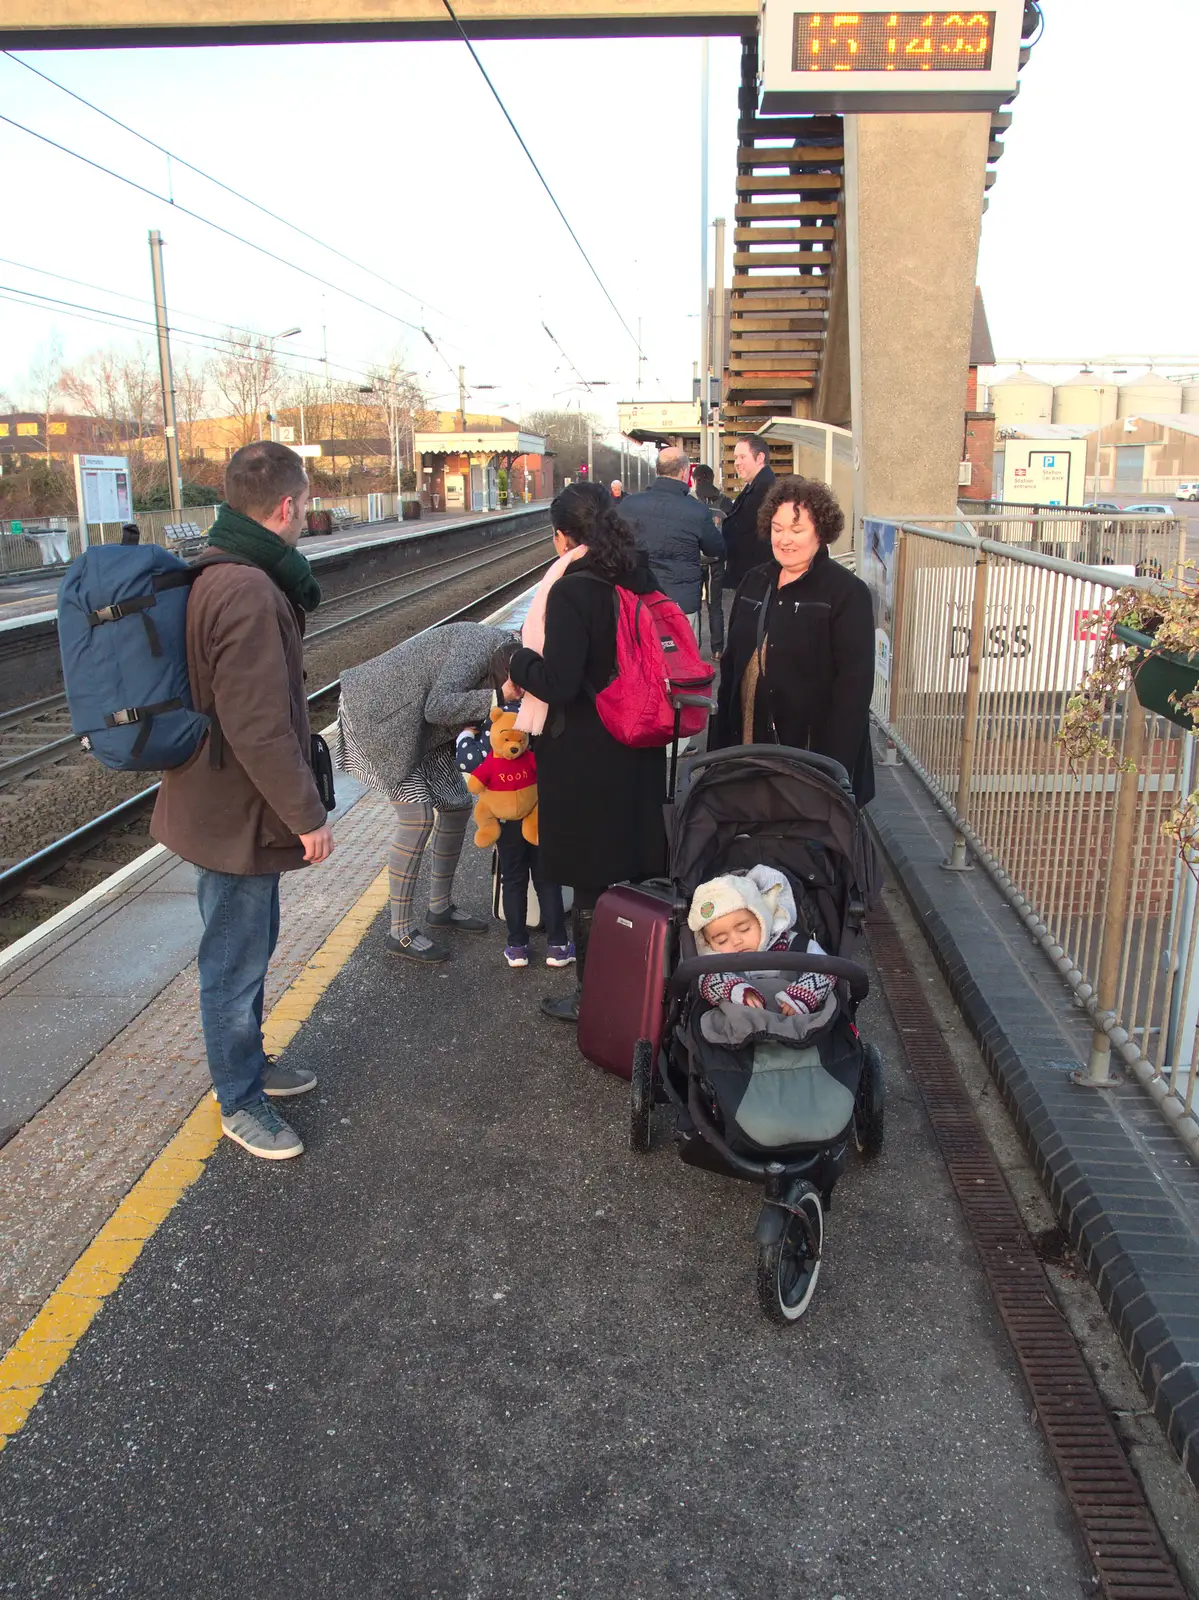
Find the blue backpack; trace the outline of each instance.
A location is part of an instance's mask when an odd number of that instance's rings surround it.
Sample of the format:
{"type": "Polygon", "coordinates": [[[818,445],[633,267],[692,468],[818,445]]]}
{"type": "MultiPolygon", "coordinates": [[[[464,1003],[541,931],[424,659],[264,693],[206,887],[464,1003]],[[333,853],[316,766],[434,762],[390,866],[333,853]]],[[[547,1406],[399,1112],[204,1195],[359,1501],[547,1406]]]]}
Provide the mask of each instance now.
{"type": "Polygon", "coordinates": [[[209,718],[196,711],[191,697],[186,648],[186,613],[191,584],[202,571],[156,545],[104,545],[91,547],[69,565],[58,594],[58,635],[65,689],[74,732],[105,767],[121,771],[156,771],[180,766],[193,754],[209,730],[209,718]]]}

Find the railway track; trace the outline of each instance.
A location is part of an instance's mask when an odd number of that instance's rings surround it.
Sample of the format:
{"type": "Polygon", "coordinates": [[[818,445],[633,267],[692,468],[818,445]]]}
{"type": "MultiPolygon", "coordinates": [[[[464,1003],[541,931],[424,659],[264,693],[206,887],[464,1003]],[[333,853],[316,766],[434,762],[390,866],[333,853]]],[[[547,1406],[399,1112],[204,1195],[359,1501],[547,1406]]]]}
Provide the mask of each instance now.
{"type": "MultiPolygon", "coordinates": [[[[444,558],[389,578],[378,580],[327,599],[321,607],[322,616],[357,600],[402,586],[401,590],[311,631],[306,637],[306,648],[325,638],[371,620],[443,585],[449,579],[480,571],[544,542],[544,531],[533,535],[523,533],[489,547],[484,560],[474,560],[475,551],[444,558]],[[439,572],[443,575],[412,588],[412,582],[439,572]]],[[[75,756],[84,758],[77,736],[72,733],[65,694],[58,694],[0,713],[0,791],[10,787],[39,772],[75,756]]]]}
{"type": "MultiPolygon", "coordinates": [[[[148,846],[148,814],[159,786],[155,783],[0,873],[0,948],[62,910],[143,851],[148,846]]],[[[482,560],[461,557],[436,563],[404,576],[409,580],[449,566],[458,568],[318,629],[306,637],[306,649],[324,635],[340,632],[502,562],[546,544],[544,534],[507,542],[503,551],[490,550],[482,560]]],[[[457,621],[478,620],[528,588],[545,571],[551,558],[547,556],[434,622],[434,627],[457,621]]],[[[66,711],[62,695],[8,712],[0,720],[0,736],[9,727],[66,711]]],[[[335,679],[307,696],[315,725],[334,709],[341,682],[335,679]]],[[[340,597],[346,601],[405,580],[392,579],[340,597]]]]}

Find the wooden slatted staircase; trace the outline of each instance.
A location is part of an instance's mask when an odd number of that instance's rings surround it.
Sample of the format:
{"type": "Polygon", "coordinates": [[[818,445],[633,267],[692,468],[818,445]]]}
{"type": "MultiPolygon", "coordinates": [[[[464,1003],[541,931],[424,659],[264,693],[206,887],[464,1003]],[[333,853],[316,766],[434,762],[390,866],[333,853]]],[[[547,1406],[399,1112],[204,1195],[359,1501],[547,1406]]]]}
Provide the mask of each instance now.
{"type": "MultiPolygon", "coordinates": [[[[742,38],[733,266],[721,421],[723,482],[735,493],[732,452],[738,434],[755,431],[770,415],[812,416],[847,427],[849,423],[848,310],[843,251],[844,151],[842,118],[838,115],[762,116],[757,112],[758,38],[742,38]]],[[[1011,110],[996,110],[991,117],[991,138],[982,204],[996,177],[994,166],[1003,153],[1002,137],[1012,122],[1011,110]]],[[[782,444],[771,449],[775,470],[791,471],[791,448],[782,444]]]]}
{"type": "MultiPolygon", "coordinates": [[[[743,40],[733,264],[730,303],[728,363],[722,419],[725,481],[732,482],[731,455],[737,433],[753,431],[770,415],[809,415],[819,378],[829,315],[843,187],[842,119],[837,115],[765,117],[756,114],[757,39],[743,40]]],[[[790,447],[781,452],[776,467],[790,469],[790,447]]]]}

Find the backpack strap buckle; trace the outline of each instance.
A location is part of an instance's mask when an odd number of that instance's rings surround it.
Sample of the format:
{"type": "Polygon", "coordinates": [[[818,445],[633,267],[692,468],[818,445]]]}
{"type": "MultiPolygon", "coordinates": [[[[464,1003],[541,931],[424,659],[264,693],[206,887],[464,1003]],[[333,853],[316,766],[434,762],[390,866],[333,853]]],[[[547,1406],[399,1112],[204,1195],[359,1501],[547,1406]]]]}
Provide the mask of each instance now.
{"type": "Polygon", "coordinates": [[[88,614],[88,621],[92,627],[119,620],[129,615],[143,613],[154,606],[156,602],[155,596],[136,596],[99,609],[88,614]]]}

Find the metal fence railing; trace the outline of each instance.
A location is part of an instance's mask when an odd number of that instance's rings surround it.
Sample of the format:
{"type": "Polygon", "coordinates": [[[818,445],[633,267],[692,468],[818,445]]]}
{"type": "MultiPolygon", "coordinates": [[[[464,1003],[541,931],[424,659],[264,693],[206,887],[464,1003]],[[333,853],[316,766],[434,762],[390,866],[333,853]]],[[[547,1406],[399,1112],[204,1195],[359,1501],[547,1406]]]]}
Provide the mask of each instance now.
{"type": "Polygon", "coordinates": [[[1185,564],[1187,523],[1183,517],[1140,514],[1129,516],[993,502],[980,504],[978,509],[960,506],[966,529],[986,538],[1086,565],[1127,567],[1148,576],[1161,576],[1185,564]]]}
{"type": "Polygon", "coordinates": [[[1086,1081],[1107,1081],[1112,1050],[1137,1076],[1194,1153],[1199,1153],[1195,1097],[1199,1049],[1199,924],[1195,870],[1162,827],[1196,783],[1195,736],[1142,709],[1131,688],[1112,709],[1108,729],[1119,759],[1097,755],[1073,765],[1056,737],[1066,703],[1087,672],[1113,591],[1119,586],[1160,587],[1153,579],[1082,565],[1044,553],[1048,533],[1031,548],[974,536],[957,524],[945,527],[899,524],[882,586],[874,576],[880,644],[873,711],[896,756],[908,762],[955,824],[955,842],[947,867],[965,868],[971,855],[986,868],[1074,991],[1095,1025],[1086,1081]]]}

